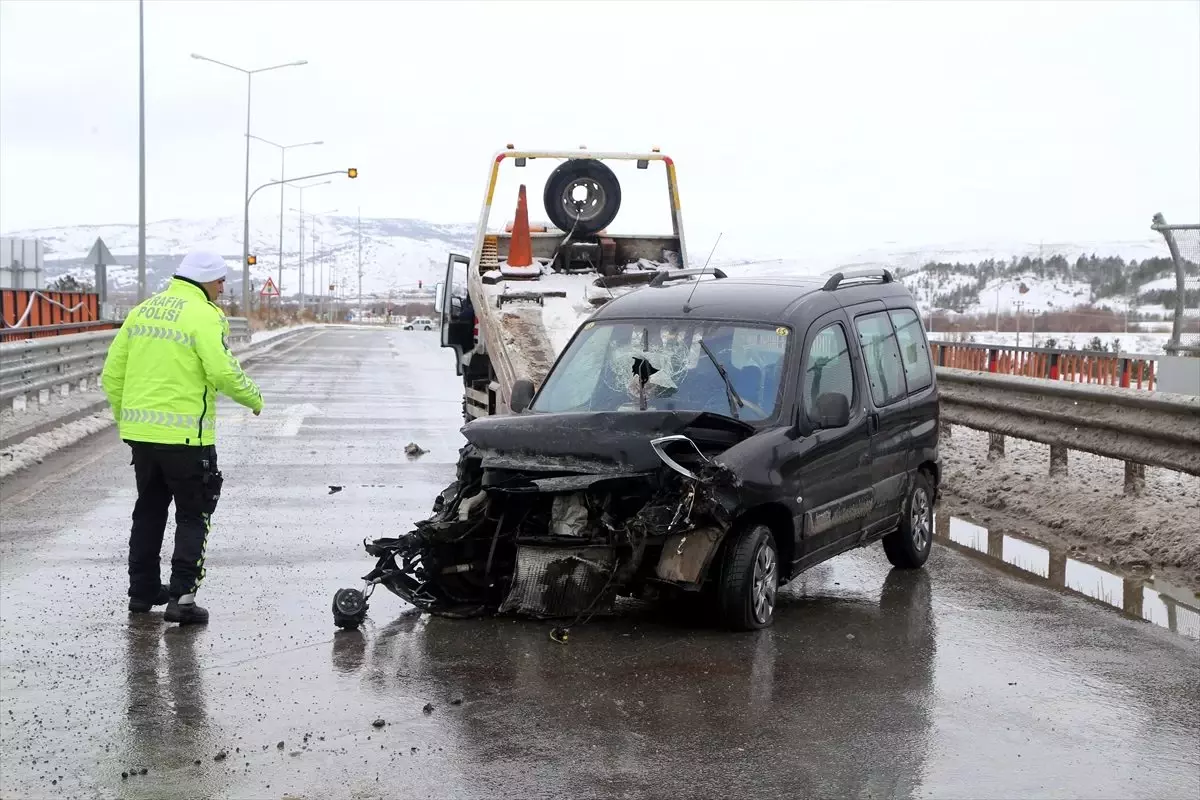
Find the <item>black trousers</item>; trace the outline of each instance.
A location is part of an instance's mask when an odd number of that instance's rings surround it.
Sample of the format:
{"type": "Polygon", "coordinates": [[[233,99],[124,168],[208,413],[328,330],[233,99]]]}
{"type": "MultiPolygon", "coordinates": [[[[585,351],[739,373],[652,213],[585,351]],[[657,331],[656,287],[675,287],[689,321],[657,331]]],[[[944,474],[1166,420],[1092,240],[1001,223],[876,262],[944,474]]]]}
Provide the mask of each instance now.
{"type": "Polygon", "coordinates": [[[138,495],[133,512],[129,551],[129,597],[151,600],[157,596],[161,586],[160,557],[170,504],[174,500],[176,528],[168,594],[174,598],[197,591],[205,575],[204,561],[211,516],[219,499],[222,477],[218,469],[215,446],[164,445],[130,441],[138,495]]]}

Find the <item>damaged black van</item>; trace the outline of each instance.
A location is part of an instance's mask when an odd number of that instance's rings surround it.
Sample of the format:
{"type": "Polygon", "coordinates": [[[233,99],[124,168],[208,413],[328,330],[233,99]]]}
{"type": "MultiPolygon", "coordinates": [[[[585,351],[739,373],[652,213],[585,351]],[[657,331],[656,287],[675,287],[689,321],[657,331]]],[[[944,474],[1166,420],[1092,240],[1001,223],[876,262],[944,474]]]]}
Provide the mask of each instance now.
{"type": "Polygon", "coordinates": [[[339,590],[333,608],[337,625],[354,628],[365,618],[367,597],[379,583],[422,610],[451,615],[514,612],[545,618],[579,618],[611,605],[617,597],[698,599],[733,629],[758,629],[772,624],[778,588],[800,573],[843,552],[878,541],[895,568],[921,568],[930,552],[940,475],[937,384],[923,327],[913,298],[887,269],[860,268],[811,279],[700,279],[674,284],[663,280],[608,302],[582,324],[536,391],[526,380],[513,386],[513,414],[481,418],[467,424],[456,480],[435,500],[433,515],[402,536],[363,543],[378,565],[365,577],[367,588],[339,590]]]}

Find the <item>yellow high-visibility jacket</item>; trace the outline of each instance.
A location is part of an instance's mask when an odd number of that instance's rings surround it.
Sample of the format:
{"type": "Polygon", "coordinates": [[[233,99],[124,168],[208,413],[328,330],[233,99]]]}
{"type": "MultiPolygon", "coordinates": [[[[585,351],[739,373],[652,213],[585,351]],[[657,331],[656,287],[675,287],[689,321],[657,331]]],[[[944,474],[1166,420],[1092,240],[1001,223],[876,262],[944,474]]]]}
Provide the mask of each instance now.
{"type": "Polygon", "coordinates": [[[262,410],[263,400],[258,386],[248,377],[227,345],[229,327],[223,311],[211,302],[198,284],[174,277],[166,290],[145,300],[130,312],[106,354],[101,380],[123,440],[163,444],[215,445],[217,392],[222,393],[254,411],[262,410]]]}

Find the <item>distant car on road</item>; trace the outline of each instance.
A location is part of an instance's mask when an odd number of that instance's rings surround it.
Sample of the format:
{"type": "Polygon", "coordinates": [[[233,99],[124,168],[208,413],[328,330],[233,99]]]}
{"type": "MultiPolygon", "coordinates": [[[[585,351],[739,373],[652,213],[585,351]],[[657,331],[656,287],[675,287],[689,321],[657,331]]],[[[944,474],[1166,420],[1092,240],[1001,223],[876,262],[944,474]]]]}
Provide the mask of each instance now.
{"type": "MultiPolygon", "coordinates": [[[[468,606],[545,617],[581,617],[623,595],[652,599],[698,598],[725,626],[748,631],[772,624],[778,588],[805,571],[842,553],[879,540],[895,568],[920,569],[929,557],[940,477],[938,388],[925,334],[913,296],[885,269],[859,267],[814,279],[719,279],[673,283],[665,279],[611,300],[582,324],[536,391],[529,380],[514,381],[509,413],[468,422],[456,480],[435,501],[434,514],[411,533],[366,544],[368,554],[380,560],[367,579],[367,595],[377,582],[420,608],[454,613],[468,606]]],[[[356,589],[342,589],[334,608],[336,624],[352,627],[367,605],[356,589]]]]}
{"type": "Polygon", "coordinates": [[[403,326],[403,330],[424,330],[428,331],[433,329],[434,324],[433,320],[429,318],[419,317],[410,321],[403,326]]]}

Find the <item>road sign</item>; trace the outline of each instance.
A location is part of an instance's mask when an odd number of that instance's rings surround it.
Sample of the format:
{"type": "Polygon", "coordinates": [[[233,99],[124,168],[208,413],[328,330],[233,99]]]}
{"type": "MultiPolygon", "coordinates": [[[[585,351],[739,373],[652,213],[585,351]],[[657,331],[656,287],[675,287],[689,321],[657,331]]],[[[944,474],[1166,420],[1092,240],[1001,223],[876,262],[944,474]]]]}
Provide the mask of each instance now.
{"type": "Polygon", "coordinates": [[[100,237],[98,237],[93,245],[86,258],[86,262],[91,265],[98,266],[116,266],[118,263],[100,237]]]}
{"type": "Polygon", "coordinates": [[[280,297],[280,290],[275,286],[271,277],[268,277],[259,294],[264,297],[280,297]]]}
{"type": "Polygon", "coordinates": [[[98,236],[87,257],[87,262],[94,267],[95,277],[95,285],[99,298],[99,302],[103,305],[107,303],[107,266],[113,266],[119,264],[100,237],[98,236]]]}

